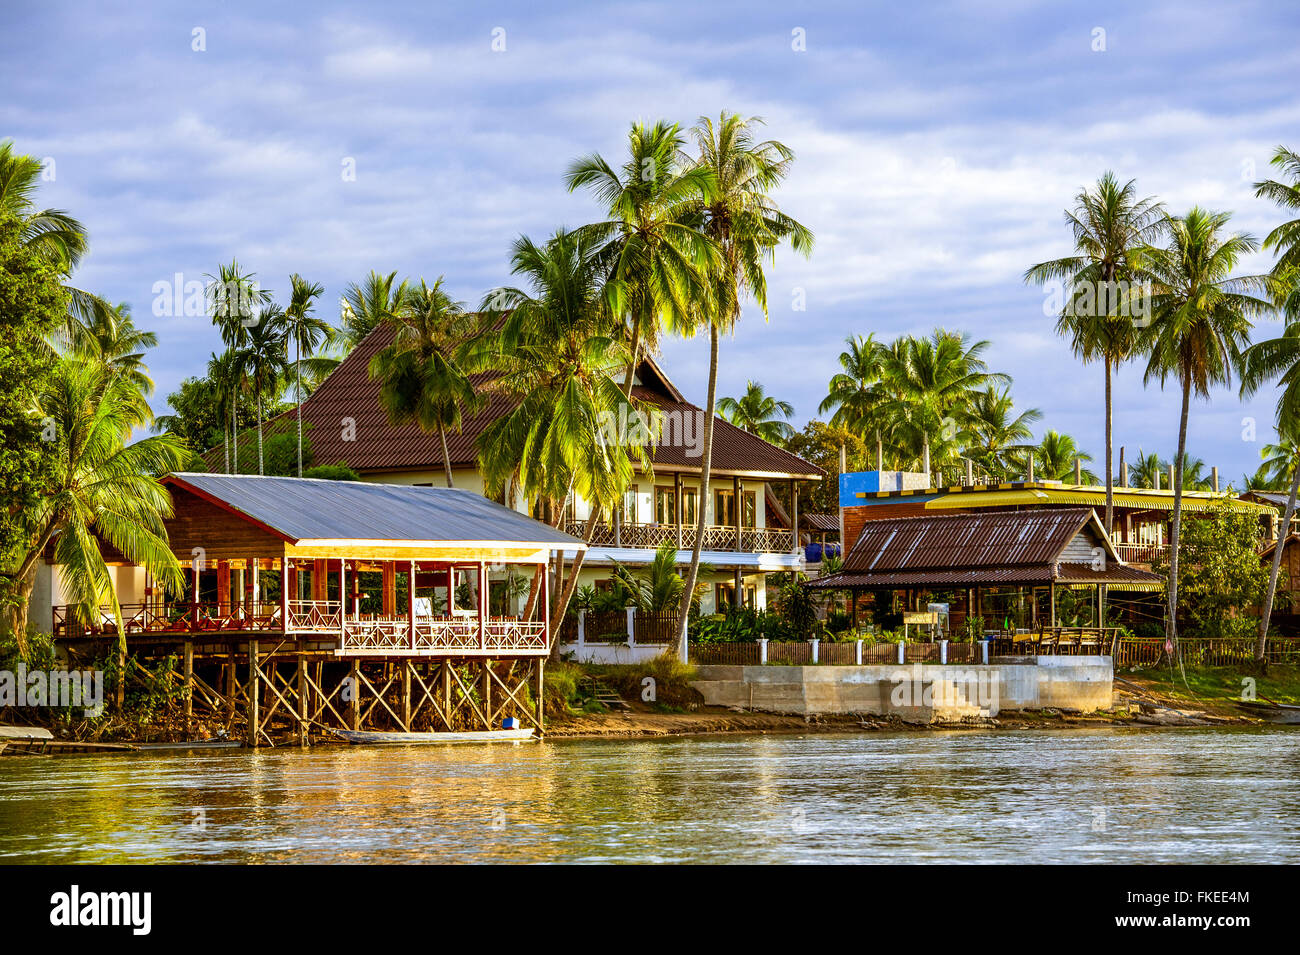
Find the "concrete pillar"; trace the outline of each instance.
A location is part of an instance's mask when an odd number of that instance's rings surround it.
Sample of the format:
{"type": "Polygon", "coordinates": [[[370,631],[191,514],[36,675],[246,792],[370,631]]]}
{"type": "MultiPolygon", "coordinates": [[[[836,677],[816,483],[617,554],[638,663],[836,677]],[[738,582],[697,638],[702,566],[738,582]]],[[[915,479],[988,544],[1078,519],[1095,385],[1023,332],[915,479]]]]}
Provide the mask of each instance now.
{"type": "Polygon", "coordinates": [[[814,638],[810,641],[811,645],[811,659],[813,663],[819,663],[819,639],[814,638]]]}
{"type": "Polygon", "coordinates": [[[862,665],[863,649],[863,641],[859,639],[855,641],[855,665],[862,665]]]}
{"type": "Polygon", "coordinates": [[[989,642],[987,639],[979,640],[981,647],[981,661],[984,665],[989,663],[989,642]]]}
{"type": "Polygon", "coordinates": [[[940,664],[948,664],[947,656],[948,640],[944,639],[939,641],[940,645],[940,664]]]}
{"type": "Polygon", "coordinates": [[[900,641],[897,645],[897,649],[898,653],[897,658],[897,662],[901,665],[905,663],[905,641],[900,641]]]}
{"type": "Polygon", "coordinates": [[[765,665],[767,662],[767,658],[768,638],[763,637],[758,640],[759,650],[759,661],[760,665],[765,665]]]}

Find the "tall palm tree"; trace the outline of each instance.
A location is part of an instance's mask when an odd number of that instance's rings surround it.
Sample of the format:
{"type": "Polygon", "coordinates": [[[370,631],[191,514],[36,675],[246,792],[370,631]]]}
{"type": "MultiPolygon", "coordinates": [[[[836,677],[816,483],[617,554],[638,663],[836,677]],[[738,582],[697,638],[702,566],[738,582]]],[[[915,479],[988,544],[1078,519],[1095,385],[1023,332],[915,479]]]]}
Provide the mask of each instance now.
{"type": "Polygon", "coordinates": [[[154,391],[154,384],[143,361],[144,353],[158,344],[157,333],[137,328],[132,320],[130,305],[124,302],[107,310],[95,310],[85,328],[81,354],[101,361],[111,370],[123,372],[147,397],[154,391]]]}
{"type": "MultiPolygon", "coordinates": [[[[1264,448],[1266,456],[1272,447],[1273,474],[1279,478],[1289,478],[1289,493],[1283,516],[1281,536],[1284,540],[1290,529],[1300,491],[1300,470],[1293,457],[1300,414],[1300,216],[1275,227],[1265,238],[1264,248],[1277,250],[1278,257],[1271,274],[1274,279],[1273,296],[1284,312],[1286,323],[1281,336],[1254,344],[1246,353],[1242,387],[1243,395],[1253,394],[1266,381],[1277,380],[1282,387],[1277,406],[1278,445],[1264,448]]],[[[1287,183],[1268,180],[1256,184],[1256,196],[1269,198],[1286,210],[1300,210],[1300,155],[1279,146],[1272,160],[1291,180],[1287,183]]],[[[1266,639],[1284,550],[1281,539],[1275,548],[1260,624],[1255,657],[1260,664],[1265,660],[1266,639]]]]}
{"type": "Polygon", "coordinates": [[[1069,283],[1070,295],[1057,322],[1057,334],[1070,338],[1073,351],[1086,364],[1100,359],[1104,367],[1106,508],[1103,523],[1108,534],[1113,525],[1113,415],[1112,376],[1115,369],[1132,355],[1138,336],[1132,298],[1113,293],[1121,282],[1132,284],[1143,281],[1142,252],[1158,238],[1165,223],[1164,207],[1153,198],[1137,199],[1133,179],[1121,186],[1112,171],[1106,171],[1091,192],[1085,188],[1077,194],[1075,207],[1064,216],[1074,235],[1075,255],[1033,265],[1024,275],[1026,283],[1043,284],[1057,279],[1069,283]]]}
{"type": "Polygon", "coordinates": [[[883,399],[882,378],[887,349],[870,334],[865,336],[850,336],[845,339],[846,350],[842,351],[838,359],[842,370],[834,375],[828,383],[828,393],[819,406],[819,413],[824,414],[833,410],[830,421],[832,425],[862,434],[872,431],[876,439],[876,470],[883,470],[883,446],[885,438],[882,421],[874,414],[883,399]]]}
{"type": "MultiPolygon", "coordinates": [[[[691,132],[699,152],[696,164],[710,172],[714,189],[700,207],[700,229],[717,247],[721,261],[710,277],[705,320],[711,346],[704,427],[699,498],[703,505],[709,501],[720,334],[731,331],[740,319],[741,304],[748,295],[767,316],[767,289],[764,265],[773,259],[776,246],[788,240],[796,251],[810,255],[814,240],[811,230],[781,211],[771,194],[788,175],[794,156],[788,147],[775,140],[757,141],[754,133],[763,120],[722,113],[717,124],[702,116],[691,132]]],[[[698,507],[697,528],[684,594],[693,594],[698,580],[707,506],[698,507]]],[[[685,659],[690,603],[684,596],[679,616],[677,653],[685,659]]]]}
{"type": "Polygon", "coordinates": [[[294,347],[294,360],[297,442],[297,477],[303,477],[303,434],[301,409],[304,399],[302,369],[302,358],[305,353],[309,358],[320,345],[332,340],[336,329],[328,322],[314,315],[315,302],[324,291],[323,285],[306,281],[296,273],[290,276],[291,287],[290,302],[279,317],[280,330],[294,347]]]}
{"type": "Polygon", "coordinates": [[[1152,489],[1168,481],[1163,477],[1169,473],[1169,463],[1159,457],[1158,452],[1143,453],[1139,447],[1138,454],[1134,461],[1128,464],[1129,478],[1129,486],[1142,489],[1152,489]]]}
{"type": "Polygon", "coordinates": [[[263,311],[257,323],[247,327],[247,336],[244,346],[236,351],[237,366],[245,381],[246,388],[254,398],[257,424],[258,475],[264,475],[263,431],[263,402],[265,397],[276,395],[281,382],[288,372],[287,341],[282,309],[273,305],[263,311]]]}
{"type": "Polygon", "coordinates": [[[678,125],[660,121],[650,126],[637,121],[629,131],[629,157],[617,171],[599,153],[574,161],[565,177],[570,192],[586,186],[608,211],[609,219],[583,228],[608,241],[601,254],[608,263],[610,276],[626,287],[631,362],[625,378],[625,392],[629,394],[640,353],[656,351],[660,328],[688,329],[694,324],[693,306],[704,298],[706,275],[719,261],[716,245],[696,227],[699,205],[714,193],[715,183],[710,168],[692,163],[683,151],[685,140],[678,125]]]}
{"type": "Polygon", "coordinates": [[[369,376],[381,382],[379,399],[392,425],[414,422],[427,433],[437,433],[441,444],[447,487],[455,486],[446,436],[447,430],[460,431],[463,413],[477,405],[477,396],[468,374],[461,366],[458,353],[473,327],[462,302],[454,301],[444,289],[441,275],[430,289],[422,279],[417,287],[409,288],[403,305],[385,320],[394,330],[393,342],[370,358],[369,376]]]}
{"type": "MultiPolygon", "coordinates": [[[[249,329],[260,322],[262,310],[272,302],[271,292],[261,288],[254,273],[247,272],[233,259],[228,265],[221,265],[215,275],[207,273],[209,281],[205,290],[207,310],[213,325],[217,326],[221,337],[227,348],[238,354],[246,350],[250,335],[249,329]]],[[[232,461],[235,473],[239,473],[237,412],[238,402],[237,398],[230,403],[230,439],[233,444],[232,461]]],[[[237,378],[244,359],[236,357],[234,372],[237,378]]]]}
{"type": "Polygon", "coordinates": [[[981,467],[989,478],[1005,479],[1017,463],[1014,459],[1015,452],[1022,449],[1032,437],[1032,424],[1041,419],[1041,411],[1033,407],[1016,415],[1010,389],[990,386],[971,395],[970,421],[966,428],[971,438],[965,453],[981,467]]]}
{"type": "MultiPolygon", "coordinates": [[[[620,502],[636,470],[647,471],[651,466],[648,444],[610,434],[610,424],[627,422],[649,434],[649,422],[625,394],[616,377],[631,358],[616,317],[624,314],[626,300],[622,284],[608,277],[600,258],[600,241],[587,232],[560,230],[542,246],[522,236],[512,246],[512,274],[525,278],[527,288],[499,288],[488,293],[481,307],[496,320],[505,311],[498,330],[490,329],[469,342],[464,356],[469,370],[495,372],[489,388],[511,403],[512,410],[491,422],[477,439],[480,471],[490,492],[516,485],[528,500],[550,502],[558,524],[570,494],[575,492],[593,506],[587,529],[588,540],[602,510],[620,502]]],[[[551,619],[561,619],[574,591],[585,555],[579,550],[566,583],[559,572],[551,619]]]]}
{"type": "MultiPolygon", "coordinates": [[[[222,421],[224,463],[226,473],[232,473],[232,445],[236,456],[238,449],[234,435],[228,425],[237,422],[239,401],[243,390],[238,351],[228,347],[221,354],[211,353],[206,370],[207,376],[212,382],[222,421]]],[[[237,471],[237,457],[233,462],[237,471]]]]}
{"type": "MultiPolygon", "coordinates": [[[[12,140],[1,140],[0,145],[0,212],[12,215],[20,222],[24,244],[36,250],[67,278],[73,273],[88,249],[88,236],[84,225],[65,211],[51,208],[36,209],[35,197],[40,185],[43,166],[37,157],[14,153],[12,140]]],[[[65,283],[64,288],[68,296],[68,316],[65,326],[54,335],[58,343],[70,347],[84,347],[86,326],[99,314],[110,312],[113,308],[100,297],[65,283]]]]}
{"type": "Polygon", "coordinates": [[[1269,289],[1270,284],[1264,276],[1232,276],[1241,257],[1259,248],[1255,239],[1244,233],[1224,234],[1231,214],[1210,212],[1195,206],[1186,215],[1169,221],[1168,247],[1147,250],[1146,256],[1153,281],[1152,323],[1143,331],[1139,345],[1150,355],[1144,380],[1177,378],[1182,394],[1177,450],[1175,455],[1174,502],[1170,533],[1170,563],[1167,596],[1167,639],[1178,653],[1176,617],[1183,478],[1190,399],[1193,393],[1208,400],[1212,387],[1229,384],[1252,326],[1251,317],[1271,311],[1272,303],[1249,293],[1269,289]]]}
{"type": "Polygon", "coordinates": [[[400,308],[407,295],[409,284],[406,280],[396,283],[396,270],[384,276],[372,270],[362,283],[350,283],[345,290],[341,303],[341,336],[349,348],[354,347],[372,331],[400,308]]]}
{"type": "Polygon", "coordinates": [[[986,341],[970,342],[965,334],[936,328],[929,337],[901,339],[888,353],[883,368],[886,395],[878,411],[890,424],[891,430],[909,447],[919,453],[921,472],[932,476],[932,445],[942,443],[944,460],[956,454],[963,430],[975,424],[972,409],[976,394],[991,386],[1009,384],[1006,374],[990,373],[981,356],[990,344],[986,341]]]}
{"type": "Polygon", "coordinates": [[[760,383],[750,380],[744,395],[738,398],[722,397],[717,401],[717,412],[724,420],[773,444],[780,445],[794,434],[795,430],[787,421],[794,416],[794,407],[790,402],[776,399],[768,395],[760,383]]]}
{"type": "Polygon", "coordinates": [[[125,644],[124,627],[111,573],[106,566],[99,542],[106,542],[135,564],[145,568],[166,586],[178,589],[184,585],[181,567],[169,548],[163,519],[172,514],[170,497],[154,476],[180,468],[190,452],[172,435],[155,435],[127,444],[131,432],[152,418],[144,398],[128,374],[76,356],[66,356],[56,363],[38,398],[38,414],[54,423],[57,439],[52,452],[56,457],[56,482],[42,498],[38,509],[25,515],[30,541],[17,561],[18,600],[4,606],[5,627],[17,636],[20,652],[26,653],[27,612],[38,562],[52,543],[65,598],[85,617],[107,603],[117,620],[120,646],[125,644]]]}

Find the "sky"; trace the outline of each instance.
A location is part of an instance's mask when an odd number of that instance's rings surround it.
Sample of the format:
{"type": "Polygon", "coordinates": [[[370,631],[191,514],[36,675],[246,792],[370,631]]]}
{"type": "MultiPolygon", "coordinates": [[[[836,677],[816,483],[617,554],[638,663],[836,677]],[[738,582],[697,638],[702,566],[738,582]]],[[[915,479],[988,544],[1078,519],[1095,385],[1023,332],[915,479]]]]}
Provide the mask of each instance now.
{"type": "MultiPolygon", "coordinates": [[[[1300,150],[1300,17],[1292,3],[1103,2],[797,3],[334,3],[0,2],[0,136],[47,162],[40,204],[69,210],[88,226],[92,249],[73,283],[131,305],[138,324],[157,331],[161,344],[148,358],[162,405],[183,378],[199,374],[220,339],[204,316],[166,313],[172,293],[236,257],[270,291],[284,292],[294,271],[326,286],[320,313],[335,318],[341,291],[372,269],[445,282],[456,297],[473,305],[507,280],[510,242],[599,219],[596,203],[562,185],[567,164],[594,151],[621,162],[631,121],[667,119],[687,125],[723,110],[764,118],[767,135],[791,146],[797,158],[776,200],[817,235],[811,258],[781,250],[769,271],[769,317],[751,304],[722,348],[719,394],[739,395],[750,378],[796,407],[796,425],[815,416],[846,336],[870,333],[886,340],[943,326],[989,341],[989,366],[1010,375],[1018,408],[1039,407],[1045,427],[1067,432],[1103,460],[1102,368],[1080,365],[1054,331],[1044,290],[1023,284],[1026,267],[1071,252],[1063,211],[1108,168],[1178,214],[1196,204],[1233,212],[1232,227],[1262,239],[1285,216],[1252,192],[1279,143],[1300,150]]],[[[1192,406],[1188,451],[1234,480],[1255,469],[1274,426],[1274,391],[1243,403],[1228,389],[1192,406]]],[[[1180,404],[1176,386],[1143,385],[1142,367],[1130,364],[1116,377],[1115,444],[1173,457],[1180,404]]],[[[669,375],[695,402],[704,403],[709,350],[704,339],[667,341],[662,358],[669,375]]],[[[1244,260],[1242,272],[1267,271],[1270,253],[1244,260]]]]}

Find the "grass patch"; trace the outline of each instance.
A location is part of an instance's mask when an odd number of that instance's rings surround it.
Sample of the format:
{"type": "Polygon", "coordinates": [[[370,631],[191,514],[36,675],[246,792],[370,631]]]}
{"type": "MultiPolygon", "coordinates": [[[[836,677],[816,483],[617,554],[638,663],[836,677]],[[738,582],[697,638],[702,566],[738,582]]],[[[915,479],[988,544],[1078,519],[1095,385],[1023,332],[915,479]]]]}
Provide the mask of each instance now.
{"type": "Polygon", "coordinates": [[[1244,667],[1207,667],[1186,669],[1186,685],[1176,668],[1172,670],[1168,667],[1144,669],[1123,676],[1171,698],[1233,702],[1241,701],[1246,679],[1254,680],[1256,698],[1261,701],[1300,705],[1300,667],[1272,665],[1264,676],[1244,667]]]}
{"type": "Polygon", "coordinates": [[[586,665],[583,669],[612,688],[628,702],[643,702],[651,705],[660,712],[677,713],[694,711],[703,704],[703,697],[689,682],[697,678],[696,668],[667,655],[660,655],[644,663],[629,665],[586,665]],[[649,688],[653,688],[653,699],[644,699],[649,688]],[[647,679],[653,680],[653,684],[646,684],[647,679]]]}

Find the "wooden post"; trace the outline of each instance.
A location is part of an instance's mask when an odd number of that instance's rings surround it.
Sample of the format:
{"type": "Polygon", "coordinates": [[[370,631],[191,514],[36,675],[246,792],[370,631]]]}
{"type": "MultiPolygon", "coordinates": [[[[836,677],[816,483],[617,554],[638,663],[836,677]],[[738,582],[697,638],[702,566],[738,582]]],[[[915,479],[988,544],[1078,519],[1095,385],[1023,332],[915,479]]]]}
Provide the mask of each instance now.
{"type": "Polygon", "coordinates": [[[383,615],[387,618],[392,619],[396,618],[396,565],[392,560],[383,562],[383,576],[382,580],[383,590],[383,615]]]}
{"type": "Polygon", "coordinates": [[[259,646],[257,640],[250,640],[248,644],[248,679],[246,689],[248,724],[248,746],[255,748],[260,745],[259,678],[259,646]]]}
{"type": "Polygon", "coordinates": [[[791,521],[792,529],[792,542],[794,551],[797,552],[801,549],[801,540],[798,521],[799,515],[798,485],[796,480],[791,479],[790,484],[790,489],[792,505],[791,521]]]}
{"type": "Polygon", "coordinates": [[[223,616],[230,613],[230,565],[228,560],[219,560],[217,568],[217,590],[218,614],[223,616]]]}
{"type": "Polygon", "coordinates": [[[1212,488],[1214,492],[1218,493],[1220,491],[1219,474],[1218,466],[1213,466],[1211,469],[1211,478],[1212,488]]]}
{"type": "Polygon", "coordinates": [[[188,639],[184,642],[183,653],[184,706],[184,721],[186,732],[190,732],[192,724],[193,706],[193,641],[188,639]]]}
{"type": "Polygon", "coordinates": [[[1082,467],[1081,458],[1076,457],[1074,461],[1074,482],[1077,486],[1082,484],[1082,467]]]}
{"type": "Polygon", "coordinates": [[[1125,488],[1129,487],[1129,481],[1128,470],[1126,462],[1126,449],[1122,445],[1119,450],[1119,482],[1121,487],[1125,488]]]}
{"type": "Polygon", "coordinates": [[[541,574],[542,598],[542,619],[544,623],[544,632],[547,646],[551,646],[551,630],[549,588],[549,574],[547,564],[543,563],[539,567],[541,574]]]}
{"type": "Polygon", "coordinates": [[[416,580],[417,570],[415,561],[409,561],[408,608],[408,623],[411,649],[414,650],[416,645],[416,615],[415,611],[416,603],[416,580]]]}
{"type": "MultiPolygon", "coordinates": [[[[742,541],[743,527],[742,512],[742,484],[739,476],[733,476],[733,503],[734,513],[735,551],[739,552],[743,550],[742,541]]],[[[740,600],[739,588],[737,587],[736,606],[739,606],[740,600]]]]}
{"type": "Polygon", "coordinates": [[[487,589],[486,572],[486,564],[483,560],[478,563],[478,583],[477,606],[479,622],[479,635],[480,649],[486,649],[486,639],[487,635],[486,622],[486,593],[487,589]]]}
{"type": "Polygon", "coordinates": [[[452,731],[450,699],[451,695],[451,677],[450,670],[451,664],[450,659],[445,658],[442,662],[443,694],[443,712],[446,718],[446,730],[452,731]]]}
{"type": "Polygon", "coordinates": [[[228,718],[233,719],[235,712],[235,701],[237,678],[235,648],[231,646],[227,655],[226,674],[226,693],[228,718]]]}
{"type": "Polygon", "coordinates": [[[309,746],[309,728],[308,723],[310,716],[310,694],[307,676],[307,666],[305,654],[299,653],[297,657],[297,684],[299,715],[299,735],[300,745],[309,746]]]}
{"type": "Polygon", "coordinates": [[[360,729],[361,711],[361,684],[358,659],[354,657],[351,662],[350,675],[353,697],[352,705],[349,715],[351,728],[354,732],[360,729]]]}
{"type": "Polygon", "coordinates": [[[340,613],[340,635],[341,647],[346,638],[347,607],[346,561],[343,557],[339,559],[339,591],[340,613]]]}
{"type": "Polygon", "coordinates": [[[281,628],[286,633],[290,631],[289,608],[290,594],[291,588],[296,591],[295,581],[296,573],[291,566],[291,562],[288,557],[282,557],[280,562],[281,570],[280,595],[280,606],[281,628]]]}
{"type": "Polygon", "coordinates": [[[484,658],[482,662],[482,678],[483,708],[487,730],[492,730],[494,726],[492,713],[491,692],[490,660],[484,658]]]}
{"type": "Polygon", "coordinates": [[[536,663],[536,715],[539,736],[543,734],[545,725],[544,714],[544,658],[538,657],[536,663]]]}
{"type": "Polygon", "coordinates": [[[1055,586],[1054,581],[1049,584],[1049,597],[1051,626],[1054,630],[1057,625],[1057,619],[1055,593],[1055,586]]]}
{"type": "Polygon", "coordinates": [[[401,689],[402,695],[402,719],[403,727],[406,732],[411,732],[411,685],[412,679],[411,662],[408,658],[401,661],[402,671],[401,689]]]}
{"type": "Polygon", "coordinates": [[[673,499],[674,517],[676,528],[676,545],[679,551],[682,547],[682,528],[683,516],[682,483],[680,472],[674,472],[674,495],[673,499]]]}
{"type": "Polygon", "coordinates": [[[200,559],[196,556],[191,563],[192,575],[193,592],[190,611],[190,621],[192,629],[197,629],[198,625],[200,590],[200,559]]]}

